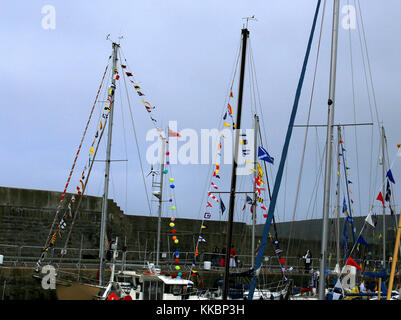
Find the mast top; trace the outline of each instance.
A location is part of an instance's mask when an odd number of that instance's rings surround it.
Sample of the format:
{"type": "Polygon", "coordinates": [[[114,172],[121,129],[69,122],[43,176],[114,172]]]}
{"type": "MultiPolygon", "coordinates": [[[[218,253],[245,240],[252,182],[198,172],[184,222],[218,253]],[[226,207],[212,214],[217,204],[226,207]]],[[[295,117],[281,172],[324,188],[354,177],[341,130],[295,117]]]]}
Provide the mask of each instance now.
{"type": "Polygon", "coordinates": [[[119,36],[118,38],[118,42],[114,41],[110,38],[110,34],[109,33],[106,37],[106,40],[109,40],[114,45],[120,46],[120,40],[123,39],[123,36],[119,36]]]}
{"type": "Polygon", "coordinates": [[[244,29],[247,29],[248,28],[248,24],[249,20],[257,21],[257,18],[256,20],[255,15],[254,15],[250,17],[245,17],[241,19],[246,20],[246,24],[244,25],[244,29]]]}

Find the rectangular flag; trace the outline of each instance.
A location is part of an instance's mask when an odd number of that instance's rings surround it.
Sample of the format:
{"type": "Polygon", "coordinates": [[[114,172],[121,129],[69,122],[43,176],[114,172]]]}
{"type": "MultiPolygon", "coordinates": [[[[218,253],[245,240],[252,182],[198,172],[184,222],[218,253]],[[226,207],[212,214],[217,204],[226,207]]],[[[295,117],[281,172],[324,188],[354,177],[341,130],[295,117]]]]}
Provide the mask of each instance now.
{"type": "Polygon", "coordinates": [[[210,219],[211,218],[211,214],[209,213],[205,213],[204,216],[205,219],[210,219]]]}

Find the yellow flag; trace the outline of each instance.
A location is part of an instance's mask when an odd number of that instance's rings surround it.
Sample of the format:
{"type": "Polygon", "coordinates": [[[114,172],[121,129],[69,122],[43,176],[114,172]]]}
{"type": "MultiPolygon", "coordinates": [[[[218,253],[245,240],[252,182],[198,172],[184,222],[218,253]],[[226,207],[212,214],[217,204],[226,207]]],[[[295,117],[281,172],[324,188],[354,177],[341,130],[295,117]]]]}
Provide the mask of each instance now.
{"type": "Polygon", "coordinates": [[[259,178],[263,177],[264,173],[264,172],[259,163],[258,161],[257,163],[257,173],[259,178]]]}
{"type": "Polygon", "coordinates": [[[93,154],[94,154],[94,149],[93,145],[90,149],[90,153],[93,154]]]}
{"type": "Polygon", "coordinates": [[[102,130],[103,126],[102,127],[102,122],[99,123],[100,130],[102,130]]]}
{"type": "Polygon", "coordinates": [[[231,127],[231,125],[226,122],[224,122],[224,127],[231,127]]]}

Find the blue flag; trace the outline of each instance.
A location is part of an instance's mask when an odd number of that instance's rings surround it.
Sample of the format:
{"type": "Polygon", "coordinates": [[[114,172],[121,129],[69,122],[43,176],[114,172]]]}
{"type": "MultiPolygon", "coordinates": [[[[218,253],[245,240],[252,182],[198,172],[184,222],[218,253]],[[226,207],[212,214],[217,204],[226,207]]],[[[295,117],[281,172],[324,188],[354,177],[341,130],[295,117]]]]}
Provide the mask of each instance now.
{"type": "Polygon", "coordinates": [[[272,164],[274,164],[274,158],[270,156],[266,150],[263,147],[259,146],[258,149],[258,159],[261,160],[266,161],[272,164]]]}
{"type": "Polygon", "coordinates": [[[359,243],[365,246],[369,247],[370,245],[366,242],[362,236],[361,234],[358,238],[357,243],[359,243]]]}
{"type": "Polygon", "coordinates": [[[225,214],[224,213],[226,209],[226,208],[222,200],[221,199],[220,197],[220,204],[221,210],[221,214],[225,214]]]}
{"type": "Polygon", "coordinates": [[[344,197],[343,203],[343,207],[342,211],[343,213],[347,212],[347,206],[345,198],[344,197]]]}
{"type": "Polygon", "coordinates": [[[389,181],[390,180],[394,185],[395,183],[391,170],[387,170],[389,171],[387,172],[386,177],[388,177],[389,181]]]}

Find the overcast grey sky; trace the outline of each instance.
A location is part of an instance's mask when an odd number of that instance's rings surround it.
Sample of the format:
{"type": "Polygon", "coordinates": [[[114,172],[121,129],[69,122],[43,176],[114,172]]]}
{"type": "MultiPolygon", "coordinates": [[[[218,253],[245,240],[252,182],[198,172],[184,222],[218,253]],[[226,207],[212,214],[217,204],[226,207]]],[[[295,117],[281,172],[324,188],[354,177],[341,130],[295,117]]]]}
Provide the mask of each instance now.
{"type": "MultiPolygon", "coordinates": [[[[2,147],[1,186],[40,189],[62,192],[111,49],[111,43],[105,40],[108,33],[114,40],[122,34],[121,47],[148,100],[157,106],[157,116],[166,126],[169,120],[177,120],[179,129],[190,128],[199,131],[203,128],[214,128],[218,125],[227,95],[244,17],[254,15],[258,20],[249,24],[250,38],[263,110],[263,122],[269,152],[277,160],[271,168],[274,175],[277,169],[317,1],[307,0],[238,1],[185,1],[181,0],[149,1],[47,1],[4,1],[0,32],[3,46],[0,85],[2,89],[0,138],[2,147]],[[55,29],[45,30],[42,26],[42,7],[51,4],[56,10],[55,29]]],[[[352,44],[356,122],[375,122],[375,128],[361,127],[357,129],[357,148],[354,128],[347,128],[344,136],[356,215],[366,215],[379,187],[380,168],[377,164],[379,148],[377,118],[371,116],[366,86],[358,32],[358,28],[349,30],[340,27],[339,36],[335,123],[352,123],[354,119],[351,79],[349,35],[352,44]],[[373,161],[370,173],[371,152],[373,161]]],[[[395,156],[397,142],[401,142],[400,71],[401,3],[397,0],[362,0],[361,6],[379,118],[384,124],[388,140],[390,162],[394,163],[393,173],[398,187],[401,182],[400,165],[395,156]]],[[[176,216],[202,219],[210,174],[210,165],[178,165],[171,166],[175,180],[176,216]]],[[[132,134],[128,129],[128,192],[125,191],[126,163],[112,163],[111,196],[127,214],[148,214],[146,199],[132,134]]],[[[323,187],[321,181],[317,190],[313,190],[326,135],[325,129],[311,129],[296,219],[321,217],[323,187]]],[[[327,111],[332,13],[332,1],[327,1],[312,112],[311,122],[323,124],[327,122],[327,111]]],[[[283,180],[276,213],[278,221],[291,220],[305,129],[296,128],[293,132],[286,173],[283,180]]],[[[321,17],[319,16],[296,123],[306,123],[321,17]]],[[[153,126],[138,98],[132,102],[138,136],[144,162],[146,147],[145,134],[153,126]]],[[[117,100],[112,159],[126,159],[121,118],[117,100]]],[[[102,196],[104,164],[98,163],[87,191],[91,195],[102,196]]],[[[86,145],[68,191],[74,192],[89,149],[86,145]]],[[[252,128],[249,94],[245,93],[243,127],[252,128]]],[[[239,196],[236,220],[249,222],[250,211],[242,212],[243,197],[239,196]]],[[[223,180],[220,189],[228,190],[231,168],[226,166],[221,169],[223,180]]],[[[242,188],[250,187],[249,176],[238,181],[242,188]]],[[[125,109],[125,127],[131,126],[125,109]]],[[[227,219],[214,212],[213,219],[227,219]]],[[[341,0],[340,9],[349,2],[341,0]]],[[[87,133],[92,138],[95,129],[87,133]]],[[[223,198],[227,208],[229,198],[223,198]]],[[[165,208],[165,215],[169,216],[169,208],[165,208]]],[[[145,172],[151,167],[145,163],[145,172]]],[[[265,220],[260,215],[258,222],[265,220]]]]}

